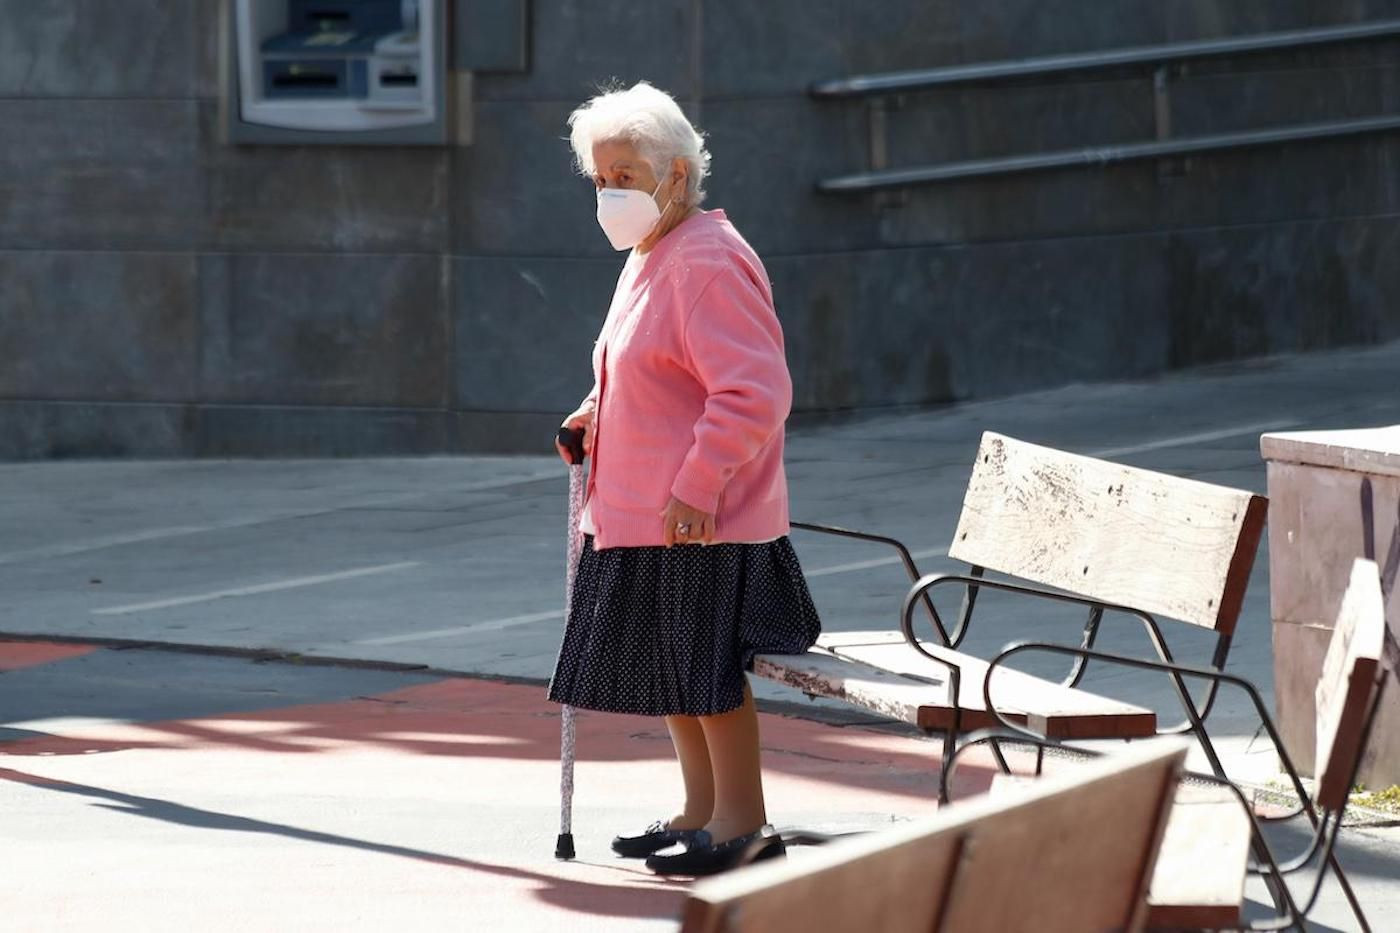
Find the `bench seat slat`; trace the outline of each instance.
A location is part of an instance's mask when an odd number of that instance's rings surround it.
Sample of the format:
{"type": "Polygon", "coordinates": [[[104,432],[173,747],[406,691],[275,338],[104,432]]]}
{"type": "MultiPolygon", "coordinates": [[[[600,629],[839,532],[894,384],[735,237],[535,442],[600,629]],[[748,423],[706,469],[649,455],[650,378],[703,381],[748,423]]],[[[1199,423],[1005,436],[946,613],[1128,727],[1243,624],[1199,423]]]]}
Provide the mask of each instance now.
{"type": "MultiPolygon", "coordinates": [[[[954,706],[947,668],[916,653],[898,632],[836,632],[823,634],[815,647],[804,655],[760,655],[755,661],[754,672],[814,695],[836,698],[929,730],[945,730],[953,727],[954,706]]],[[[992,698],[1010,721],[1023,723],[1052,738],[1124,738],[1153,736],[1156,729],[1156,715],[1150,710],[1004,668],[993,677],[992,698]]],[[[970,730],[997,725],[983,704],[982,685],[988,670],[987,662],[955,650],[925,646],[933,653],[958,666],[961,673],[961,729],[970,730]]]]}
{"type": "MultiPolygon", "coordinates": [[[[1251,833],[1250,821],[1232,792],[1222,787],[1181,784],[1177,787],[1149,887],[1147,925],[1151,929],[1226,929],[1240,926],[1251,833]]],[[[1037,785],[1034,778],[995,774],[989,791],[993,799],[1011,799],[1037,785]]]]}
{"type": "Polygon", "coordinates": [[[1249,819],[1236,797],[1224,788],[1182,785],[1178,788],[1150,885],[1148,923],[1150,927],[1177,928],[1233,928],[1240,925],[1251,834],[1249,819]]]}

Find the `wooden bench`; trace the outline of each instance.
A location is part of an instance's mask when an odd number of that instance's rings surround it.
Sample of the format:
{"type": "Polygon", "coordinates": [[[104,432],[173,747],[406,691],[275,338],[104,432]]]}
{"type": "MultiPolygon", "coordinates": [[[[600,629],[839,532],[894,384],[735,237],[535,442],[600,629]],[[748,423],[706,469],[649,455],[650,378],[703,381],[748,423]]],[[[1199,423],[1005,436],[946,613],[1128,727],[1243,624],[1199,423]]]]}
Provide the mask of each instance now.
{"type": "MultiPolygon", "coordinates": [[[[753,672],[809,693],[840,699],[930,731],[989,728],[997,723],[984,707],[982,689],[987,663],[970,655],[934,645],[923,646],[937,661],[912,651],[901,632],[839,632],[822,635],[816,647],[802,656],[758,656],[753,672]],[[955,666],[961,673],[962,702],[954,703],[949,668],[955,666]]],[[[996,696],[1009,698],[999,706],[1005,716],[1055,738],[1102,737],[1145,737],[1155,734],[1156,718],[1153,711],[1007,669],[996,671],[993,690],[996,696]]]]}
{"type": "Polygon", "coordinates": [[[814,851],[792,852],[787,862],[765,862],[696,884],[684,906],[682,933],[769,933],[787,930],[833,933],[926,933],[940,929],[960,933],[1081,933],[1086,930],[1141,930],[1146,917],[1146,894],[1186,751],[1183,741],[1162,739],[1098,761],[1066,775],[1049,777],[1010,799],[983,798],[946,808],[909,826],[839,841],[814,851]]]}
{"type": "MultiPolygon", "coordinates": [[[[1151,886],[1149,925],[1176,928],[1235,929],[1245,928],[1276,929],[1281,919],[1300,929],[1329,870],[1334,874],[1363,931],[1371,928],[1334,851],[1346,809],[1391,671],[1384,662],[1386,627],[1379,568],[1372,560],[1355,560],[1315,691],[1318,781],[1309,796],[1256,687],[1243,678],[1207,669],[1175,665],[1175,671],[1238,687],[1249,697],[1299,800],[1299,808],[1278,818],[1259,817],[1241,789],[1215,776],[1195,776],[1214,785],[1183,784],[1176,800],[1151,886]],[[1307,860],[1282,866],[1259,825],[1265,821],[1308,818],[1315,836],[1307,845],[1289,847],[1311,854],[1307,860]],[[1247,925],[1241,915],[1247,854],[1251,848],[1256,857],[1255,873],[1267,879],[1277,915],[1247,925]],[[1311,890],[1296,891],[1289,883],[1291,873],[1316,865],[1311,890]]],[[[1136,666],[1142,662],[1073,648],[1074,653],[1136,666]]],[[[995,784],[1025,785],[1027,779],[1017,776],[995,784]]],[[[970,747],[962,747],[947,766],[953,768],[970,747]]]]}
{"type": "MultiPolygon", "coordinates": [[[[1149,886],[1146,926],[1150,929],[1234,929],[1241,925],[1251,837],[1251,821],[1235,795],[1224,787],[1182,782],[1177,788],[1149,886]]],[[[1040,779],[998,774],[991,787],[993,798],[1023,791],[1040,779]]]]}
{"type": "MultiPolygon", "coordinates": [[[[905,597],[900,631],[825,633],[805,655],[760,655],[753,672],[813,695],[836,698],[944,735],[945,761],[959,733],[995,724],[988,696],[1005,719],[1054,738],[1136,738],[1161,732],[1154,711],[1081,689],[1082,663],[1061,683],[1002,668],[987,679],[988,662],[960,649],[971,626],[979,592],[994,590],[1034,600],[1074,604],[1087,614],[1083,633],[1064,633],[1064,643],[1092,645],[1105,618],[1141,623],[1156,659],[1172,659],[1158,619],[1171,619],[1214,631],[1213,668],[1224,666],[1265,520],[1267,501],[1254,494],[1041,447],[989,432],[983,435],[948,556],[971,565],[968,573],[922,576],[905,597]],[[939,587],[960,590],[963,603],[955,626],[947,626],[928,594],[939,587]],[[922,607],[930,615],[932,636],[918,637],[913,613],[922,607]]],[[[793,526],[898,546],[912,577],[918,573],[902,544],[877,535],[794,522],[793,526]]],[[[1198,701],[1202,719],[1208,714],[1215,688],[1198,701]]]]}

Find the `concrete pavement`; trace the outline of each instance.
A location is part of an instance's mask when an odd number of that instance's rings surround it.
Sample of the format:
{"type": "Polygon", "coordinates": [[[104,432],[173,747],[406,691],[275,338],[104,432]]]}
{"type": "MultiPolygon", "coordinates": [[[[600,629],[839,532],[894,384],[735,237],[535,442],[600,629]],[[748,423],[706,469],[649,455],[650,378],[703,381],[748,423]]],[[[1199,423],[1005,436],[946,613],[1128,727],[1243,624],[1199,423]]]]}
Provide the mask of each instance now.
{"type": "MultiPolygon", "coordinates": [[[[557,458],[545,457],[345,461],[69,462],[0,464],[0,585],[10,597],[0,608],[0,632],[220,646],[428,665],[456,671],[539,678],[549,676],[560,630],[566,478],[557,458]]],[[[1399,344],[1377,349],[1273,360],[1146,383],[1077,386],[1018,398],[794,429],[788,454],[794,517],[881,531],[909,542],[926,570],[951,569],[942,555],[952,532],[977,439],[987,428],[1033,441],[1262,492],[1265,473],[1256,448],[1261,430],[1400,422],[1399,344]]],[[[905,579],[890,556],[863,543],[796,534],[794,538],[829,630],[892,623],[905,579]]],[[[1269,689],[1271,676],[1266,553],[1261,551],[1240,624],[1230,667],[1269,689]]],[[[973,646],[993,647],[1033,632],[1024,618],[999,616],[990,601],[973,634],[973,646]]],[[[1200,633],[1186,625],[1170,635],[1188,658],[1206,645],[1200,633]]],[[[1108,647],[1139,648],[1138,633],[1123,631],[1121,644],[1107,631],[1108,647]]],[[[1152,687],[1145,699],[1170,704],[1166,688],[1152,687]]],[[[1222,722],[1243,709],[1227,703],[1222,722]]],[[[1253,730],[1242,715],[1235,722],[1240,731],[1253,730]]]]}
{"type": "MultiPolygon", "coordinates": [[[[260,930],[664,931],[673,929],[686,885],[654,877],[638,862],[619,860],[606,848],[611,835],[668,815],[679,779],[664,726],[646,718],[580,714],[575,828],[579,854],[570,864],[552,858],[558,823],[558,714],[536,685],[87,646],[0,642],[0,704],[8,724],[0,730],[0,813],[4,814],[3,928],[20,933],[77,930],[125,931],[260,930]]],[[[884,825],[933,812],[932,745],[914,738],[764,715],[765,768],[774,821],[838,831],[884,825]]]]}
{"type": "MultiPolygon", "coordinates": [[[[67,462],[0,465],[0,583],[8,597],[0,607],[0,633],[95,640],[112,639],[390,662],[442,671],[540,679],[548,676],[559,637],[566,479],[562,465],[549,455],[533,458],[240,462],[67,462]]],[[[1400,344],[1200,371],[1148,383],[1078,386],[1001,401],[795,426],[788,449],[794,516],[880,531],[908,541],[925,570],[941,570],[977,439],[984,430],[1262,492],[1265,475],[1256,443],[1265,430],[1365,426],[1400,422],[1400,344]]],[[[889,556],[858,542],[794,536],[828,630],[892,624],[905,580],[889,556]]],[[[1229,666],[1269,691],[1271,681],[1266,551],[1260,553],[1229,666]]],[[[992,648],[1071,618],[1025,618],[987,603],[971,646],[992,648]]],[[[1273,756],[1251,739],[1255,727],[1238,698],[1227,698],[1216,724],[1236,734],[1235,760],[1265,778],[1273,756]]],[[[1172,702],[1165,686],[1108,674],[1101,683],[1169,711],[1172,702]]],[[[82,717],[123,721],[150,717],[139,710],[89,714],[61,696],[54,709],[26,720],[82,717]]],[[[1168,635],[1188,661],[1206,649],[1199,632],[1185,627],[1168,635]]],[[[1391,830],[1369,829],[1367,838],[1391,867],[1400,847],[1391,830]]],[[[1106,633],[1104,647],[1138,649],[1140,635],[1126,630],[1106,633]]],[[[61,773],[42,776],[100,788],[100,773],[61,773]]],[[[148,774],[142,766],[123,792],[141,797],[148,774]]],[[[782,688],[762,684],[758,694],[768,700],[793,700],[782,688]]],[[[354,808],[355,791],[348,789],[333,807],[354,808]]],[[[620,813],[599,815],[612,833],[620,813]]],[[[654,817],[628,810],[629,821],[654,817]]]]}
{"type": "MultiPolygon", "coordinates": [[[[673,930],[687,884],[653,877],[641,864],[612,856],[607,840],[668,813],[680,782],[664,726],[646,718],[581,714],[574,824],[579,858],[562,864],[551,857],[558,818],[558,714],[536,685],[137,649],[0,641],[0,701],[7,723],[0,731],[0,813],[4,813],[3,928],[21,933],[58,931],[319,930],[605,931],[618,933],[673,930]]],[[[907,735],[763,714],[764,777],[774,824],[835,832],[878,828],[933,813],[937,743],[907,735]]],[[[1363,831],[1346,833],[1340,856],[1379,922],[1397,906],[1395,849],[1363,831]]],[[[1316,929],[1352,929],[1336,888],[1328,886],[1316,929]]],[[[959,770],[959,793],[986,788],[990,767],[959,770]]]]}

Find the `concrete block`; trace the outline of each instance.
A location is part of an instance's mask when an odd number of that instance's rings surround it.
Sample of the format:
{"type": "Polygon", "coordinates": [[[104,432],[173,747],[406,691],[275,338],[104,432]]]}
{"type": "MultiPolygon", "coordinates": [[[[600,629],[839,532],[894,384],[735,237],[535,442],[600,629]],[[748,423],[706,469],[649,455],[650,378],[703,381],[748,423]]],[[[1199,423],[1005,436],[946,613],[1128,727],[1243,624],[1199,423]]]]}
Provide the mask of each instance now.
{"type": "Polygon", "coordinates": [[[1153,119],[1150,77],[1138,76],[1119,79],[1025,86],[1003,85],[944,89],[907,97],[888,117],[890,161],[895,167],[1011,155],[1082,149],[1152,139],[1153,119]]]}
{"type": "Polygon", "coordinates": [[[364,408],[345,406],[281,406],[21,401],[0,401],[0,461],[67,459],[259,458],[415,456],[450,454],[546,454],[552,452],[551,440],[561,418],[558,413],[463,412],[423,409],[364,408]]]}
{"type": "Polygon", "coordinates": [[[794,409],[800,412],[948,400],[951,396],[950,352],[954,340],[946,325],[955,313],[950,296],[935,286],[946,274],[947,258],[934,249],[895,253],[866,253],[771,258],[765,263],[773,280],[775,303],[784,329],[787,354],[794,384],[794,409]]]}
{"type": "MultiPolygon", "coordinates": [[[[0,0],[0,97],[151,98],[180,99],[189,98],[203,42],[196,30],[205,8],[215,5],[215,0],[125,0],[0,0]]],[[[6,119],[4,125],[21,125],[6,119]]]]}
{"type": "MultiPolygon", "coordinates": [[[[1400,548],[1400,477],[1273,460],[1268,463],[1270,591],[1273,630],[1276,709],[1286,748],[1300,768],[1311,772],[1315,741],[1314,692],[1354,559],[1367,555],[1384,563],[1392,548],[1400,548]],[[1371,502],[1367,510],[1362,495],[1362,481],[1369,483],[1371,502]]],[[[1359,779],[1367,785],[1385,787],[1400,781],[1400,697],[1386,696],[1359,779]]],[[[1387,621],[1393,632],[1400,632],[1400,600],[1393,586],[1387,596],[1387,621]]],[[[1266,447],[1265,456],[1278,456],[1266,447]]]]}
{"type": "Polygon", "coordinates": [[[180,404],[143,404],[42,401],[0,401],[0,461],[41,460],[74,458],[143,459],[194,455],[186,442],[193,424],[191,407],[180,404]]]}
{"type": "Polygon", "coordinates": [[[1305,221],[1394,211],[1400,195],[1390,181],[1400,144],[1396,136],[1375,135],[1353,139],[1321,140],[1298,145],[1206,154],[1191,159],[1187,175],[1170,182],[1170,213],[1163,218],[1165,224],[1180,226],[1305,221]],[[1348,171],[1336,170],[1344,163],[1348,171]]]}
{"type": "Polygon", "coordinates": [[[1073,381],[1130,378],[1158,371],[1168,339],[1164,275],[1158,244],[1146,237],[991,244],[950,249],[928,248],[834,257],[786,257],[768,261],[778,307],[785,325],[799,408],[827,408],[928,403],[1004,394],[1073,381]]]}
{"type": "Polygon", "coordinates": [[[7,398],[82,399],[160,401],[186,399],[195,391],[198,327],[196,315],[196,260],[188,254],[47,252],[37,251],[0,251],[0,360],[0,395],[7,398]]]}
{"type": "MultiPolygon", "coordinates": [[[[847,26],[848,11],[853,7],[847,0],[780,1],[762,3],[708,3],[703,5],[702,83],[706,97],[728,100],[738,97],[784,95],[803,96],[812,82],[846,76],[850,67],[847,48],[851,36],[847,26]]],[[[867,18],[868,25],[885,21],[883,6],[879,16],[867,18]]],[[[706,115],[715,102],[707,99],[704,108],[706,115]]],[[[931,44],[936,37],[926,36],[931,44]]]]}
{"type": "Polygon", "coordinates": [[[495,453],[549,456],[554,454],[553,440],[565,412],[509,412],[464,411],[457,412],[449,427],[448,450],[469,453],[495,453]]]}
{"type": "Polygon", "coordinates": [[[1350,24],[1359,22],[1400,17],[1400,4],[1394,0],[1345,0],[1324,4],[1301,0],[1274,0],[1267,5],[1222,3],[1217,0],[1182,0],[1171,4],[1162,4],[1168,41],[1185,41],[1190,39],[1350,24]]]}
{"type": "MultiPolygon", "coordinates": [[[[958,11],[959,63],[1012,59],[1163,42],[1165,5],[1148,0],[1108,0],[1087,4],[1069,0],[994,0],[974,5],[949,4],[958,11]]],[[[917,50],[920,36],[915,29],[902,30],[904,46],[917,50]]],[[[941,6],[905,0],[914,9],[941,6]]],[[[872,47],[869,53],[874,62],[879,62],[879,47],[872,47]]]]}
{"type": "Polygon", "coordinates": [[[996,396],[1078,381],[1137,378],[1160,370],[1167,353],[1169,318],[1167,270],[1160,240],[1151,236],[1036,240],[950,250],[948,274],[934,285],[939,293],[955,296],[956,315],[951,323],[955,398],[996,396]]]}
{"type": "Polygon", "coordinates": [[[593,184],[574,170],[566,121],[576,102],[557,101],[541,103],[481,102],[476,109],[477,144],[452,152],[453,185],[450,205],[453,251],[476,255],[514,255],[605,258],[615,254],[595,221],[596,203],[593,184]]]}
{"type": "Polygon", "coordinates": [[[706,104],[704,125],[713,159],[707,207],[722,207],[760,255],[854,249],[871,243],[880,215],[869,197],[835,197],[814,195],[814,185],[822,178],[864,169],[867,161],[864,113],[856,109],[814,106],[812,102],[799,98],[722,101],[706,104]]]}
{"type": "Polygon", "coordinates": [[[220,254],[200,258],[201,399],[217,402],[444,407],[447,403],[450,332],[446,310],[443,260],[433,255],[220,254]]]}
{"type": "Polygon", "coordinates": [[[704,85],[706,94],[721,97],[806,93],[810,83],[861,74],[917,69],[1157,42],[1163,30],[1160,5],[1140,0],[1105,0],[1089,7],[1071,0],[1048,2],[1029,0],[994,0],[972,6],[911,0],[882,0],[876,16],[865,6],[842,0],[790,1],[759,4],[712,4],[704,6],[704,85]]]}
{"type": "Polygon", "coordinates": [[[1302,224],[1184,231],[1169,235],[1166,249],[1170,274],[1166,282],[1173,316],[1169,366],[1178,367],[1256,355],[1385,340],[1400,336],[1400,313],[1396,313],[1400,277],[1384,259],[1400,246],[1400,223],[1392,218],[1368,218],[1302,224]]]}
{"type": "Polygon", "coordinates": [[[471,257],[454,259],[455,408],[468,411],[549,413],[557,422],[577,405],[592,387],[591,351],[606,314],[622,263],[621,258],[592,261],[515,258],[505,259],[471,257]]]}
{"type": "Polygon", "coordinates": [[[1371,550],[1383,562],[1393,539],[1400,540],[1400,478],[1282,462],[1268,463],[1270,507],[1269,526],[1271,615],[1275,624],[1312,625],[1332,629],[1355,557],[1366,556],[1361,487],[1364,478],[1371,484],[1373,523],[1371,550]]]}
{"type": "Polygon", "coordinates": [[[194,24],[193,28],[194,70],[192,86],[195,96],[207,100],[215,100],[219,97],[221,80],[220,67],[221,43],[224,8],[231,0],[195,0],[189,4],[193,9],[194,24]]]}
{"type": "MultiPolygon", "coordinates": [[[[866,199],[820,198],[811,193],[817,179],[863,165],[863,118],[859,113],[825,110],[800,99],[717,102],[706,104],[703,126],[714,161],[705,207],[722,207],[759,252],[851,248],[870,241],[877,216],[866,199]]],[[[481,103],[477,113],[481,144],[453,153],[453,249],[460,254],[606,258],[616,255],[597,226],[592,185],[574,171],[565,122],[574,103],[481,103]]]]}
{"type": "Polygon", "coordinates": [[[120,100],[0,99],[0,124],[11,129],[0,135],[0,248],[41,249],[186,249],[196,240],[202,189],[197,141],[196,108],[194,101],[120,100]]]}
{"type": "Polygon", "coordinates": [[[1314,775],[1316,737],[1314,692],[1330,642],[1332,631],[1330,627],[1294,624],[1275,624],[1272,633],[1274,664],[1274,712],[1284,745],[1295,766],[1305,775],[1314,775]]]}
{"type": "Polygon", "coordinates": [[[218,141],[216,107],[211,103],[200,104],[201,143],[207,199],[203,238],[210,248],[260,251],[333,250],[339,252],[440,252],[447,248],[449,223],[449,151],[427,147],[226,146],[218,141]]]}
{"type": "Polygon", "coordinates": [[[643,78],[684,100],[691,94],[691,26],[692,0],[655,0],[642,4],[620,0],[531,0],[530,23],[530,67],[528,73],[483,75],[476,88],[480,100],[559,101],[575,106],[597,91],[599,86],[615,79],[630,84],[643,78]]]}
{"type": "MultiPolygon", "coordinates": [[[[900,204],[881,211],[882,233],[885,244],[947,243],[1092,234],[1113,235],[1181,228],[1321,219],[1390,209],[1390,200],[1397,195],[1387,181],[1400,141],[1379,136],[1366,139],[1311,143],[1294,147],[1207,154],[1191,158],[1186,175],[1160,179],[1156,162],[1089,167],[954,182],[909,190],[900,204]],[[1334,167],[1345,161],[1354,171],[1339,174],[1334,167]]],[[[917,164],[913,146],[899,164],[917,164]]],[[[871,194],[855,197],[870,202],[871,194]]]]}
{"type": "Polygon", "coordinates": [[[452,56],[454,69],[481,73],[504,72],[516,73],[527,71],[530,66],[529,48],[531,22],[529,12],[530,0],[455,0],[449,5],[453,26],[452,56]]]}
{"type": "Polygon", "coordinates": [[[439,454],[445,452],[452,417],[448,412],[418,409],[335,407],[227,406],[200,406],[194,414],[193,428],[185,440],[186,456],[213,457],[325,457],[439,454]]]}
{"type": "Polygon", "coordinates": [[[961,181],[909,190],[906,200],[881,212],[881,239],[885,245],[909,245],[992,242],[997,240],[1128,234],[1159,229],[1171,192],[1158,183],[1155,165],[1139,164],[1071,169],[961,181]]]}

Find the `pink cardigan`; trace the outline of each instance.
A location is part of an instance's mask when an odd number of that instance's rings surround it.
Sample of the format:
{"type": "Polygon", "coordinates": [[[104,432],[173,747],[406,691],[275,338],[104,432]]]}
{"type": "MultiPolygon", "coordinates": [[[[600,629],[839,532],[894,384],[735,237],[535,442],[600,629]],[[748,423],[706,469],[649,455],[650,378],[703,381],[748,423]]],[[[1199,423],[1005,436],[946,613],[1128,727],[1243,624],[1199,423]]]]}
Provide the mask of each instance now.
{"type": "Polygon", "coordinates": [[[689,505],[716,515],[716,542],[768,541],[789,533],[788,497],[783,463],[784,423],[791,407],[791,384],[769,282],[761,261],[720,209],[687,218],[646,254],[633,253],[624,268],[593,354],[595,422],[585,524],[597,548],[662,545],[662,512],[672,495],[689,505]]]}

